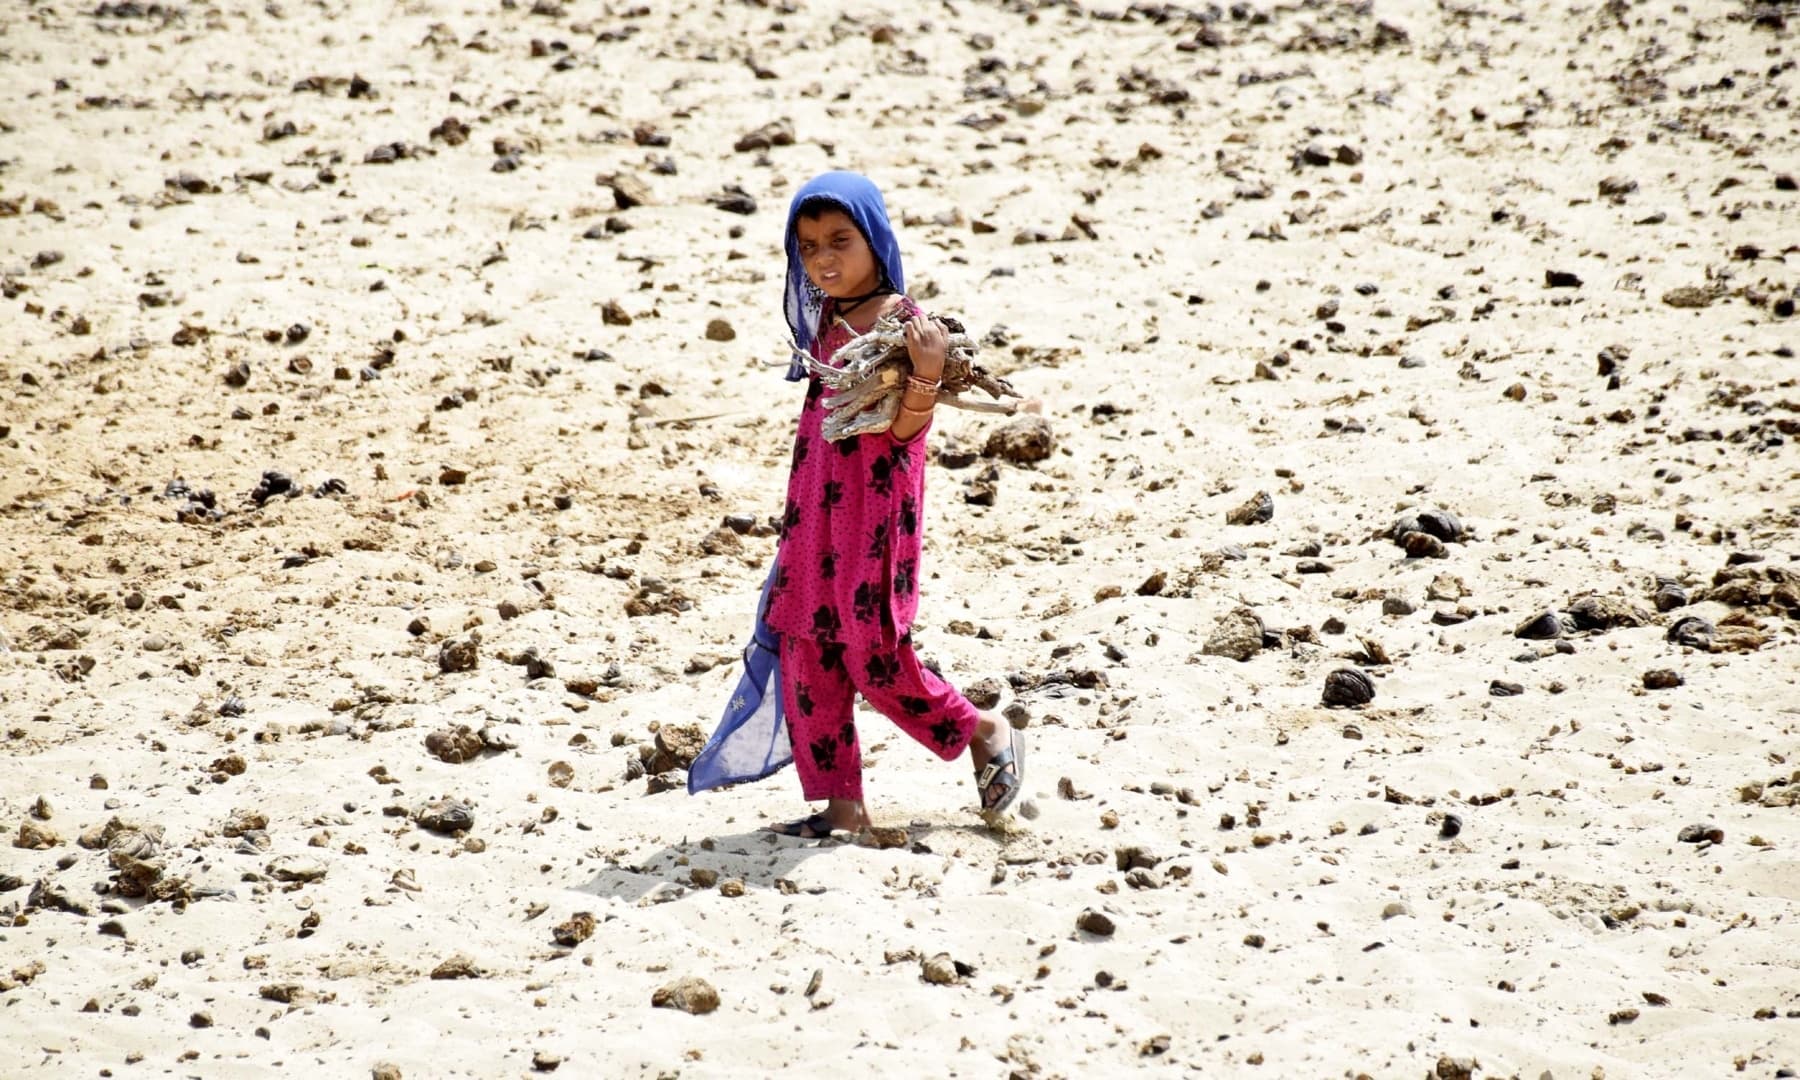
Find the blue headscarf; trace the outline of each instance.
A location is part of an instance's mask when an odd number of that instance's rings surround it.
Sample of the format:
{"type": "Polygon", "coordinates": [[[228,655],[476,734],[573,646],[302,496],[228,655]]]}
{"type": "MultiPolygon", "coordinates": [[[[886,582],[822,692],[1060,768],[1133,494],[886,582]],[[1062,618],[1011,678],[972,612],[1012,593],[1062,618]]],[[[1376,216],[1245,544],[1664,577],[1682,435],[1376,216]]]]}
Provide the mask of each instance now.
{"type": "MultiPolygon", "coordinates": [[[[866,177],[853,172],[833,171],[817,176],[797,190],[789,207],[784,242],[788,264],[783,308],[795,343],[801,350],[809,350],[819,327],[825,297],[808,279],[799,253],[796,227],[802,207],[810,209],[821,204],[844,211],[859,228],[870,247],[881,273],[881,285],[903,293],[905,286],[900,250],[879,189],[866,177]]],[[[786,378],[791,382],[805,378],[805,370],[797,359],[791,362],[786,378]]]]}

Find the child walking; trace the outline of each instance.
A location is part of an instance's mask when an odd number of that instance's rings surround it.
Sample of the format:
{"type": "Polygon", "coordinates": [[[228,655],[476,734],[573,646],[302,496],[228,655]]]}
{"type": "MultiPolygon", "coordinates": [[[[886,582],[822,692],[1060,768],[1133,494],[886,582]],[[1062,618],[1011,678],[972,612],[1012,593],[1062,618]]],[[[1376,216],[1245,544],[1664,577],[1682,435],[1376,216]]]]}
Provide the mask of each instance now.
{"type": "Polygon", "coordinates": [[[768,828],[788,836],[817,839],[837,830],[863,831],[872,825],[864,805],[860,742],[851,707],[858,694],[897,726],[946,761],[970,753],[982,809],[997,813],[1010,807],[1022,791],[1024,747],[1016,730],[983,712],[917,660],[909,633],[918,607],[926,464],[925,441],[947,352],[947,332],[906,296],[899,248],[878,187],[858,173],[828,172],[807,183],[793,197],[786,225],[786,315],[797,344],[821,362],[887,314],[903,318],[912,368],[898,416],[889,430],[829,442],[821,435],[823,386],[796,361],[787,378],[809,382],[795,440],[777,561],[767,592],[766,624],[779,635],[780,694],[803,795],[809,801],[825,800],[825,810],[768,828]]]}

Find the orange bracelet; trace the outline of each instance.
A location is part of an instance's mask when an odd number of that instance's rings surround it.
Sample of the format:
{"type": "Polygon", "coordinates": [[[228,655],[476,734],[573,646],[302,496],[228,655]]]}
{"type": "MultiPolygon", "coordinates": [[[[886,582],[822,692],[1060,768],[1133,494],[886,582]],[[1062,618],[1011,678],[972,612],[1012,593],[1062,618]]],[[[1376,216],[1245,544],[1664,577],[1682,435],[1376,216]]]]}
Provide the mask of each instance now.
{"type": "Polygon", "coordinates": [[[912,374],[906,379],[906,390],[925,396],[935,397],[941,385],[941,381],[927,380],[912,374]]]}

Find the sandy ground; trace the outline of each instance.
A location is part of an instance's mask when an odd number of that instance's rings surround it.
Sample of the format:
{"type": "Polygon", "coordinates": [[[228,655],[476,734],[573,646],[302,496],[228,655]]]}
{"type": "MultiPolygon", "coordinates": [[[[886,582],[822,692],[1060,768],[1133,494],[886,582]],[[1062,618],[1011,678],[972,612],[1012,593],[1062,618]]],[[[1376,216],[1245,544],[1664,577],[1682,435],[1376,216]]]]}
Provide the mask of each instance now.
{"type": "Polygon", "coordinates": [[[781,4],[138,2],[10,4],[0,16],[0,776],[0,1073],[9,1076],[752,1076],[844,1070],[891,1076],[1785,1076],[1800,1068],[1800,361],[1796,15],[1773,4],[1319,3],[1196,8],[1108,3],[781,4]],[[949,413],[935,431],[920,647],[965,685],[993,679],[1028,730],[1033,820],[985,828],[968,778],[865,715],[872,809],[906,844],[773,842],[758,826],[803,811],[792,775],[690,799],[678,767],[723,706],[773,539],[798,392],[782,379],[780,218],[793,188],[827,167],[872,174],[902,227],[914,295],[985,337],[984,362],[1045,403],[1055,450],[1035,463],[981,456],[1000,419],[949,413]],[[715,1012],[653,1007],[658,990],[694,978],[716,992],[715,1012]],[[434,757],[426,736],[461,725],[469,761],[434,757]],[[1327,709],[1326,685],[1375,698],[1327,709]]]}

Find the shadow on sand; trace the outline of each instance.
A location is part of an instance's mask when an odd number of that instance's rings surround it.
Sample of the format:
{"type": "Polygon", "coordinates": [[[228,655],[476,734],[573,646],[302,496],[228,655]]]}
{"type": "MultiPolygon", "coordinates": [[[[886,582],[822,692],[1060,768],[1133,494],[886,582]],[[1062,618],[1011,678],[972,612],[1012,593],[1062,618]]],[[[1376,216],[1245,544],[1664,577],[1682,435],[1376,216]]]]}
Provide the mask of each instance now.
{"type": "MultiPolygon", "coordinates": [[[[784,837],[758,829],[665,846],[632,863],[617,863],[597,873],[577,891],[635,903],[651,896],[654,903],[675,900],[695,891],[706,891],[729,879],[739,879],[747,890],[767,889],[790,893],[809,891],[795,883],[790,876],[803,861],[841,848],[861,846],[857,837],[847,832],[826,839],[808,840],[784,837]]],[[[922,826],[916,823],[908,831],[911,853],[930,854],[929,836],[964,831],[952,826],[922,826]]]]}

